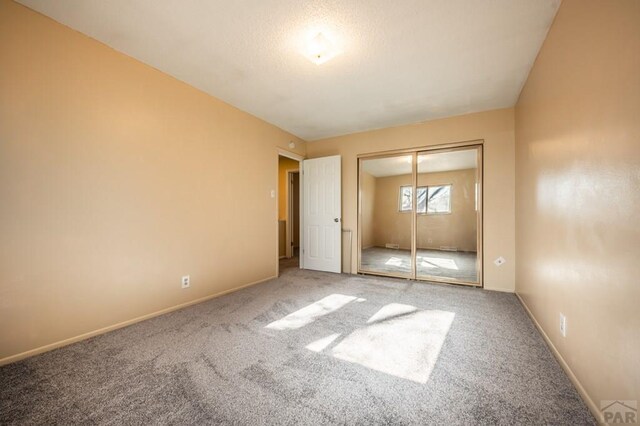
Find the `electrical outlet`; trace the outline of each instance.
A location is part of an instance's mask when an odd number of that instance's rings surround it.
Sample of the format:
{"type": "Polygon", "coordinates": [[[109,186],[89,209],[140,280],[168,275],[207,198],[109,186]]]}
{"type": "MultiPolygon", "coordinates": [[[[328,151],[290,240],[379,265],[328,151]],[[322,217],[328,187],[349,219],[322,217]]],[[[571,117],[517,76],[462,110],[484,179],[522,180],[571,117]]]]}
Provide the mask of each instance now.
{"type": "Polygon", "coordinates": [[[181,280],[181,288],[186,288],[190,287],[190,277],[188,274],[187,276],[183,276],[181,280]]]}
{"type": "Polygon", "coordinates": [[[506,264],[506,259],[501,256],[494,260],[494,264],[497,266],[502,266],[505,262],[506,264]]]}
{"type": "Polygon", "coordinates": [[[567,327],[566,321],[566,317],[564,314],[560,313],[560,332],[563,337],[566,337],[567,327]]]}

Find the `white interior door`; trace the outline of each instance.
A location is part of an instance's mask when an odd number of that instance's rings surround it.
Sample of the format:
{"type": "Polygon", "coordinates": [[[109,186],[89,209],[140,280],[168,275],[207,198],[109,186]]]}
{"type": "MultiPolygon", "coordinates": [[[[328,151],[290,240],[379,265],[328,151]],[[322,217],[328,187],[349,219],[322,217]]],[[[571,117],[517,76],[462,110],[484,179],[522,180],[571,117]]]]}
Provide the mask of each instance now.
{"type": "Polygon", "coordinates": [[[341,156],[331,156],[303,161],[303,238],[302,267],[308,269],[340,273],[341,269],[341,156]]]}

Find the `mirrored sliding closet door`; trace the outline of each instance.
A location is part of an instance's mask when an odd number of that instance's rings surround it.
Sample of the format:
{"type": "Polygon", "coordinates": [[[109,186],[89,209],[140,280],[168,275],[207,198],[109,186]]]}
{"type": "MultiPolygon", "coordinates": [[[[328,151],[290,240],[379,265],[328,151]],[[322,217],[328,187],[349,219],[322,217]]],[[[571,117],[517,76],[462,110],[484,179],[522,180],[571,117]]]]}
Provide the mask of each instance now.
{"type": "Polygon", "coordinates": [[[482,229],[482,145],[470,145],[454,148],[421,150],[376,156],[369,155],[359,159],[359,272],[380,275],[478,286],[482,286],[482,229]]]}
{"type": "Polygon", "coordinates": [[[440,151],[420,152],[417,157],[417,168],[416,245],[416,275],[418,279],[476,284],[480,284],[479,269],[480,188],[479,161],[479,150],[475,148],[440,151]]]}
{"type": "Polygon", "coordinates": [[[413,201],[411,195],[413,180],[413,165],[414,153],[370,159],[360,159],[359,170],[359,185],[360,271],[382,275],[413,278],[412,243],[412,215],[413,201]]]}

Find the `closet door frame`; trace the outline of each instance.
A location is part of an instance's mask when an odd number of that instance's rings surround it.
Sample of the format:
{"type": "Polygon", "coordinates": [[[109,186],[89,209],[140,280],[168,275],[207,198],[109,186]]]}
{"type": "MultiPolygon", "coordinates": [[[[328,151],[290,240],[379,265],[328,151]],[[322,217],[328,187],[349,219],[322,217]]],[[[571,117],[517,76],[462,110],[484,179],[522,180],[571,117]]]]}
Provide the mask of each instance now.
{"type": "Polygon", "coordinates": [[[484,140],[479,139],[460,142],[378,152],[359,154],[357,158],[357,188],[358,192],[357,209],[357,273],[362,274],[395,277],[421,281],[438,282],[483,288],[483,186],[483,156],[484,140]],[[477,155],[477,168],[478,188],[477,200],[478,204],[477,227],[477,252],[476,262],[478,273],[478,282],[470,282],[448,278],[433,277],[421,278],[417,276],[417,266],[416,262],[417,252],[417,197],[415,196],[417,188],[417,155],[422,154],[438,153],[462,150],[466,149],[476,149],[477,155]],[[362,160],[373,159],[398,156],[399,155],[412,155],[412,193],[411,232],[411,255],[412,271],[410,276],[363,270],[361,266],[362,236],[362,195],[361,184],[362,160]]]}

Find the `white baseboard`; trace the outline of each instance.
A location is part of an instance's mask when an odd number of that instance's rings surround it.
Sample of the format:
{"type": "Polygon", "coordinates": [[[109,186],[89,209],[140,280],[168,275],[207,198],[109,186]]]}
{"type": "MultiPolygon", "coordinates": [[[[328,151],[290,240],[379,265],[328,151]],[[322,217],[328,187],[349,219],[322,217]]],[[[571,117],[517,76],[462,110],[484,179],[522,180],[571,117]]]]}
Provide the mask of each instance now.
{"type": "Polygon", "coordinates": [[[73,337],[49,344],[0,359],[0,366],[15,362],[30,357],[74,343],[102,334],[121,328],[174,311],[218,297],[255,285],[256,285],[278,277],[273,276],[238,287],[220,292],[191,301],[177,305],[119,323],[95,330],[73,337]]]}
{"type": "Polygon", "coordinates": [[[596,420],[601,424],[603,424],[600,409],[594,402],[562,356],[534,316],[520,295],[516,292],[515,294],[536,327],[543,337],[546,343],[568,376],[596,420]]]}

